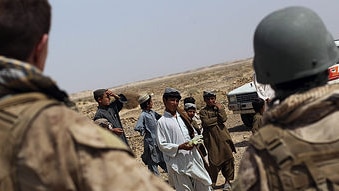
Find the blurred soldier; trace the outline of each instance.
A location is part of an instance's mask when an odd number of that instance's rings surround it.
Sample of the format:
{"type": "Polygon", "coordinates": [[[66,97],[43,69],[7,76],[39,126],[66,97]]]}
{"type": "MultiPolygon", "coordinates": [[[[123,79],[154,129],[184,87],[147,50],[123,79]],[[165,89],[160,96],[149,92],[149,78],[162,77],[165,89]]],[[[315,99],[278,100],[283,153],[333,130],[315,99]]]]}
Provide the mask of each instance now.
{"type": "Polygon", "coordinates": [[[253,134],[259,130],[263,125],[263,114],[265,110],[265,102],[262,98],[258,98],[254,100],[253,99],[252,104],[253,108],[255,112],[255,114],[253,118],[253,126],[251,130],[253,134]]]}
{"type": "Polygon", "coordinates": [[[51,15],[51,7],[47,0],[0,0],[0,98],[0,181],[0,191],[81,191],[118,190],[172,190],[165,182],[153,175],[146,168],[140,168],[140,164],[135,159],[131,151],[120,139],[98,126],[85,116],[71,110],[66,106],[74,106],[64,91],[60,90],[53,80],[42,74],[46,62],[51,15]]]}
{"type": "Polygon", "coordinates": [[[339,180],[338,176],[339,164],[339,132],[338,127],[339,111],[339,84],[326,85],[328,78],[328,68],[339,60],[339,54],[332,37],[319,16],[310,9],[302,7],[288,7],[283,9],[275,11],[264,18],[257,27],[254,36],[254,50],[255,54],[253,62],[254,69],[259,83],[270,84],[275,92],[274,104],[264,115],[264,127],[252,136],[249,147],[242,158],[235,190],[338,190],[339,180]]]}

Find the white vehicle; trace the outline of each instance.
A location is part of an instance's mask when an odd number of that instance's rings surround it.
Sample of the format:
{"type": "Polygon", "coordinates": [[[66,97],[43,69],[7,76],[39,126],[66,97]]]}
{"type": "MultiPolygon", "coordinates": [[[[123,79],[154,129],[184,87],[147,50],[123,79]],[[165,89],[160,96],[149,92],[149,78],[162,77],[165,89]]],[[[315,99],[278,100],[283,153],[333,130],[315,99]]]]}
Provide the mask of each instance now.
{"type": "Polygon", "coordinates": [[[254,99],[258,98],[258,94],[254,85],[254,82],[250,82],[243,85],[231,91],[227,94],[228,102],[228,109],[232,111],[233,111],[234,114],[240,114],[243,122],[247,127],[252,127],[252,123],[254,114],[255,113],[253,109],[252,102],[254,99]]]}
{"type": "Polygon", "coordinates": [[[233,111],[234,114],[240,114],[243,122],[246,126],[251,128],[252,127],[253,119],[255,112],[252,105],[252,101],[259,97],[265,100],[270,99],[268,100],[272,100],[274,96],[274,92],[272,88],[268,85],[261,84],[256,81],[256,78],[254,74],[253,79],[253,81],[245,84],[233,90],[227,94],[228,102],[228,109],[232,111],[233,111]]]}
{"type": "MultiPolygon", "coordinates": [[[[274,92],[269,85],[265,85],[257,83],[254,75],[253,81],[245,84],[231,91],[227,94],[228,104],[228,109],[232,111],[235,114],[240,114],[243,122],[247,127],[252,128],[253,121],[253,117],[255,113],[253,109],[252,102],[255,99],[259,97],[265,100],[267,99],[272,99],[274,96],[274,92]]],[[[329,84],[334,83],[339,83],[339,63],[337,63],[328,68],[329,73],[328,82],[329,84]]],[[[335,40],[336,45],[339,49],[339,40],[335,40]]]]}

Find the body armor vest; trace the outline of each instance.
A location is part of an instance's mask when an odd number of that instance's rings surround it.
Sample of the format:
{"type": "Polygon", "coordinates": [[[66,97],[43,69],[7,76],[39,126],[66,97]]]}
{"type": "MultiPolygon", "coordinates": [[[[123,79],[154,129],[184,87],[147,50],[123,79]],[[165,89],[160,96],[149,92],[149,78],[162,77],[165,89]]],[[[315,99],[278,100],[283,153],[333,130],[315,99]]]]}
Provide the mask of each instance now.
{"type": "Polygon", "coordinates": [[[27,93],[25,94],[15,95],[7,98],[3,98],[0,102],[0,170],[0,190],[9,191],[18,190],[15,185],[16,181],[15,179],[16,169],[15,161],[17,160],[16,155],[20,147],[26,133],[29,130],[30,124],[33,120],[43,109],[53,105],[60,105],[61,103],[55,100],[48,99],[45,95],[38,93],[27,93]]]}
{"type": "Polygon", "coordinates": [[[270,190],[282,191],[283,190],[339,190],[339,137],[335,141],[319,143],[320,142],[309,142],[298,137],[287,131],[272,125],[263,128],[256,134],[252,138],[250,142],[257,152],[263,162],[267,177],[270,190]]]}

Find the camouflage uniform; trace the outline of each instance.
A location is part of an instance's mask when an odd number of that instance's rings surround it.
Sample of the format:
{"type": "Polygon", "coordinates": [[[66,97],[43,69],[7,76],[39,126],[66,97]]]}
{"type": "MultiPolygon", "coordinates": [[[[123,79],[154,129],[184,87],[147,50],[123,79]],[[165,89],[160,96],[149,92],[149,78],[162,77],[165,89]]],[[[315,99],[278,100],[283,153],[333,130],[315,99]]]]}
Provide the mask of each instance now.
{"type": "MultiPolygon", "coordinates": [[[[13,185],[5,185],[6,180],[0,179],[0,186],[1,190],[42,191],[60,191],[64,190],[73,191],[80,190],[84,191],[105,190],[172,190],[165,182],[151,174],[146,168],[142,168],[133,156],[132,152],[120,139],[94,124],[92,120],[68,108],[64,105],[72,105],[68,98],[67,94],[59,89],[51,79],[42,75],[40,71],[28,64],[13,60],[0,57],[0,65],[1,69],[0,78],[1,83],[0,90],[1,100],[25,93],[40,92],[39,95],[46,97],[46,99],[53,99],[65,104],[54,105],[46,108],[33,119],[30,124],[26,126],[27,130],[20,140],[16,140],[13,136],[13,142],[2,143],[1,148],[10,148],[10,144],[18,144],[14,158],[11,162],[13,166],[10,177],[14,183],[13,185]]],[[[7,162],[0,154],[0,166],[7,162]]],[[[3,135],[4,129],[0,129],[2,137],[9,137],[9,135],[3,135]]],[[[10,113],[12,107],[20,107],[20,105],[7,107],[10,113]]],[[[1,154],[7,150],[1,149],[1,154]]],[[[1,166],[2,169],[8,166],[1,166]]]]}
{"type": "MultiPolygon", "coordinates": [[[[338,132],[337,127],[339,116],[339,100],[338,96],[339,92],[339,84],[334,85],[328,85],[317,88],[315,88],[304,93],[292,95],[279,104],[264,113],[264,121],[266,122],[263,128],[258,131],[250,140],[250,145],[244,154],[241,161],[238,177],[235,184],[234,190],[239,190],[243,191],[248,190],[272,190],[270,181],[268,181],[269,174],[268,165],[271,162],[266,158],[262,158],[262,151],[257,150],[254,146],[261,137],[261,133],[268,129],[268,128],[283,127],[282,131],[285,132],[302,141],[313,144],[318,143],[339,143],[339,130],[338,132]]],[[[325,176],[324,179],[335,185],[333,190],[338,190],[337,186],[339,183],[338,175],[333,171],[338,165],[334,163],[331,168],[331,177],[326,177],[323,169],[317,168],[312,169],[321,176],[325,176]]],[[[303,185],[307,179],[304,179],[304,181],[294,182],[295,185],[303,185]]],[[[338,153],[339,151],[338,147],[332,147],[332,153],[338,153]]],[[[303,174],[308,177],[308,173],[298,171],[299,175],[303,174]]],[[[276,136],[275,134],[271,134],[270,137],[276,136]]],[[[299,153],[302,153],[302,149],[300,149],[299,153]]],[[[312,185],[307,186],[312,187],[312,185]]]]}
{"type": "Polygon", "coordinates": [[[262,116],[261,114],[257,112],[257,114],[256,112],[253,118],[253,126],[251,130],[253,134],[259,130],[262,126],[263,122],[262,121],[262,116]]]}

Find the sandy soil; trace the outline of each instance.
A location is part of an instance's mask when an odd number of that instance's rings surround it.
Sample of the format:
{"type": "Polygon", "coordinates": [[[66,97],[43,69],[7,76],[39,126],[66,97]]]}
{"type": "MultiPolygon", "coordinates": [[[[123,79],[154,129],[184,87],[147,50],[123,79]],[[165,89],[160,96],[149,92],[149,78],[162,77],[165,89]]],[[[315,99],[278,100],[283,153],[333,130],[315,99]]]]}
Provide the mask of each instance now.
{"type": "MultiPolygon", "coordinates": [[[[166,86],[178,89],[183,97],[191,96],[195,97],[198,110],[204,106],[202,95],[202,91],[214,89],[217,93],[217,100],[227,108],[227,93],[233,89],[252,80],[253,70],[251,64],[251,58],[230,63],[225,63],[199,69],[148,80],[141,81],[110,88],[114,93],[123,93],[128,97],[129,101],[120,113],[124,128],[130,144],[139,162],[143,165],[141,161],[140,156],[143,150],[143,138],[136,132],[133,129],[141,111],[136,101],[139,94],[143,92],[150,92],[154,93],[153,99],[154,105],[153,109],[162,114],[164,109],[161,97],[166,86]]],[[[249,129],[243,125],[239,115],[234,114],[226,108],[228,119],[225,124],[228,128],[236,147],[237,153],[234,154],[236,167],[237,172],[242,154],[247,146],[251,133],[249,129]]],[[[97,104],[92,97],[92,90],[71,94],[71,100],[75,101],[80,111],[91,119],[96,111],[97,104]]],[[[220,173],[216,184],[221,188],[225,180],[220,173]]],[[[167,179],[166,173],[162,173],[162,178],[167,179]]]]}

